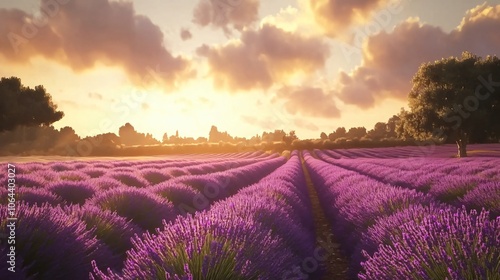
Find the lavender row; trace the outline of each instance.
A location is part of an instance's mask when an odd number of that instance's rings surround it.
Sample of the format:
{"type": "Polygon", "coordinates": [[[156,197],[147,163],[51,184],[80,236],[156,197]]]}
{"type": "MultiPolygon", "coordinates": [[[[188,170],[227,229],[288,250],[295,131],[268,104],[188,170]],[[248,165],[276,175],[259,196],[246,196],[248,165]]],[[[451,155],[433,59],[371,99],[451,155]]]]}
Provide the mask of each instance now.
{"type": "MultiPolygon", "coordinates": [[[[155,234],[148,233],[133,240],[133,247],[129,252],[122,271],[102,270],[95,266],[93,277],[97,279],[285,279],[294,268],[301,265],[304,259],[313,255],[315,240],[310,217],[311,209],[306,193],[305,180],[296,151],[287,163],[258,183],[246,188],[230,198],[216,203],[210,210],[180,218],[172,223],[165,223],[164,228],[155,234]]],[[[97,260],[94,265],[100,265],[97,260]]],[[[318,276],[319,269],[314,276],[318,276]]]]}
{"type": "MultiPolygon", "coordinates": [[[[371,159],[371,158],[352,160],[346,159],[336,160],[332,155],[333,151],[324,150],[320,151],[316,150],[314,154],[326,161],[345,164],[349,168],[363,167],[365,169],[370,169],[378,167],[386,167],[385,170],[404,171],[414,171],[422,173],[433,173],[437,172],[449,175],[477,175],[483,177],[490,178],[500,176],[500,169],[497,168],[500,163],[500,158],[467,158],[463,159],[429,158],[395,159],[371,159]]],[[[377,174],[375,170],[372,174],[377,174]]]]}
{"type": "Polygon", "coordinates": [[[128,185],[118,183],[113,179],[106,177],[97,178],[89,182],[63,181],[52,183],[43,188],[33,188],[21,187],[17,189],[17,200],[22,201],[30,205],[36,205],[40,206],[45,203],[53,206],[78,205],[93,206],[103,210],[107,210],[115,212],[120,216],[130,220],[141,229],[150,231],[162,226],[162,220],[170,221],[180,215],[208,209],[213,202],[226,198],[234,194],[239,190],[258,181],[286,162],[285,158],[277,157],[223,171],[202,175],[186,175],[154,185],[137,188],[139,179],[132,174],[124,173],[117,173],[128,181],[128,185]]]}
{"type": "MultiPolygon", "coordinates": [[[[226,166],[229,170],[217,172],[201,176],[182,176],[176,181],[168,181],[154,185],[137,188],[130,186],[143,186],[138,178],[132,174],[124,173],[118,173],[123,179],[128,181],[128,185],[122,183],[115,179],[106,176],[86,181],[73,181],[67,180],[50,183],[43,188],[31,188],[22,186],[16,189],[16,200],[32,205],[48,204],[52,206],[77,205],[90,205],[102,210],[116,211],[120,216],[130,220],[139,228],[143,230],[153,230],[161,225],[163,219],[172,220],[180,214],[191,213],[208,208],[212,202],[219,200],[234,194],[237,190],[256,182],[271,172],[286,161],[282,156],[261,161],[256,161],[241,160],[235,164],[230,163],[226,166]],[[239,168],[230,168],[239,165],[239,168]]],[[[3,187],[0,191],[2,205],[6,205],[6,191],[3,187]]]]}
{"type": "Polygon", "coordinates": [[[355,172],[313,158],[306,150],[303,154],[313,183],[317,188],[318,196],[326,214],[329,219],[338,238],[344,241],[342,247],[348,255],[353,256],[353,265],[360,263],[361,250],[357,250],[355,245],[361,241],[362,233],[375,224],[376,220],[391,215],[396,212],[407,208],[413,205],[429,205],[437,203],[433,197],[411,190],[392,186],[355,172]]]}
{"type": "Polygon", "coordinates": [[[235,194],[239,190],[256,182],[267,175],[286,162],[283,156],[245,166],[211,174],[195,176],[182,176],[177,179],[146,188],[140,189],[129,187],[118,187],[101,192],[97,192],[86,200],[84,204],[96,206],[99,208],[116,212],[121,216],[131,220],[135,224],[145,230],[154,231],[155,228],[161,227],[163,220],[168,221],[174,220],[178,215],[184,215],[208,209],[213,202],[223,199],[235,194]]]}
{"type": "Polygon", "coordinates": [[[316,155],[321,159],[332,164],[355,171],[385,183],[411,189],[430,194],[441,201],[458,207],[464,205],[469,209],[481,210],[483,207],[490,210],[492,217],[500,216],[500,168],[500,158],[481,158],[464,161],[457,159],[424,159],[411,164],[412,168],[407,170],[396,167],[403,166],[408,160],[361,159],[353,160],[335,160],[328,156],[328,152],[317,151],[316,155]]]}
{"type": "MultiPolygon", "coordinates": [[[[498,168],[498,163],[500,163],[500,158],[496,157],[466,158],[457,159],[453,158],[429,158],[424,157],[420,158],[399,159],[397,158],[389,159],[379,159],[371,158],[357,159],[364,164],[371,164],[408,171],[417,170],[417,169],[423,172],[439,172],[448,174],[463,175],[489,175],[481,173],[490,169],[500,172],[498,168]]],[[[318,156],[324,155],[333,160],[336,158],[332,155],[335,151],[322,150],[324,151],[318,151],[318,156]]],[[[353,162],[353,160],[343,159],[337,161],[344,162],[353,162]]]]}
{"type": "MultiPolygon", "coordinates": [[[[381,159],[382,158],[412,158],[421,157],[444,158],[448,158],[455,155],[457,153],[457,149],[456,145],[436,145],[433,143],[427,143],[427,145],[417,146],[392,147],[376,148],[362,148],[340,149],[331,152],[331,156],[336,159],[346,159],[369,158],[381,159]]],[[[477,157],[500,157],[500,144],[473,144],[468,146],[469,153],[477,157]]]]}
{"type": "MultiPolygon", "coordinates": [[[[62,208],[45,205],[39,207],[19,204],[16,211],[15,233],[15,275],[6,269],[0,269],[0,279],[88,279],[92,260],[96,260],[105,267],[115,267],[119,265],[116,255],[110,247],[96,237],[96,229],[92,227],[89,228],[85,222],[65,212],[62,208]]],[[[0,259],[3,268],[10,258],[7,254],[10,245],[3,241],[0,245],[0,259]]],[[[6,207],[2,206],[0,210],[0,225],[2,229],[7,228],[9,214],[6,207]]],[[[99,220],[104,221],[106,215],[101,212],[99,220]]],[[[120,228],[114,228],[114,233],[121,233],[120,228]]],[[[124,231],[130,228],[125,224],[124,231]]],[[[114,214],[108,213],[108,218],[114,214]]],[[[110,230],[107,226],[105,230],[110,230]]]]}
{"type": "Polygon", "coordinates": [[[221,174],[220,172],[236,168],[258,164],[259,162],[276,161],[281,159],[271,156],[263,160],[255,159],[251,159],[227,161],[215,163],[205,163],[183,168],[169,169],[156,169],[149,167],[143,170],[130,168],[129,170],[123,170],[119,171],[100,168],[89,168],[77,171],[43,172],[39,172],[28,174],[17,174],[16,181],[18,188],[18,200],[23,200],[32,203],[38,203],[47,202],[53,205],[63,203],[76,203],[81,204],[96,192],[115,188],[128,186],[141,188],[148,187],[170,180],[176,176],[184,176],[187,174],[203,174],[216,173],[221,174]],[[75,190],[73,195],[71,190],[75,190]]]}
{"type": "Polygon", "coordinates": [[[352,260],[350,270],[353,277],[357,276],[361,279],[494,279],[489,277],[499,275],[500,249],[500,218],[489,220],[487,210],[478,214],[475,210],[471,212],[438,202],[431,196],[411,190],[392,186],[343,168],[335,166],[314,158],[306,151],[304,156],[313,181],[317,187],[320,200],[337,236],[342,242],[342,247],[352,260]]]}
{"type": "MultiPolygon", "coordinates": [[[[76,203],[66,206],[60,204],[53,206],[49,204],[28,204],[21,202],[18,206],[18,231],[23,233],[17,236],[17,265],[21,270],[15,275],[21,278],[36,275],[36,279],[53,279],[54,275],[60,278],[88,279],[88,274],[91,270],[91,261],[96,259],[103,268],[109,267],[115,270],[121,269],[127,252],[132,246],[131,238],[135,235],[139,236],[148,230],[152,232],[164,223],[175,220],[181,214],[174,204],[153,192],[162,188],[146,188],[120,187],[97,193],[82,203],[76,203]],[[58,245],[60,241],[65,244],[58,245]],[[64,269],[59,268],[64,265],[64,269]]],[[[227,187],[235,192],[237,187],[245,187],[249,176],[256,181],[285,163],[285,159],[280,157],[241,168],[227,171],[228,182],[236,184],[227,187]]],[[[82,199],[88,190],[84,185],[79,185],[77,181],[73,189],[66,189],[63,196],[69,199],[82,199]]],[[[7,209],[3,204],[0,208],[1,227],[6,228],[7,209]]],[[[7,251],[7,246],[4,242],[0,247],[2,254],[0,260],[4,261],[7,251]]],[[[192,187],[178,183],[168,185],[175,188],[181,186],[194,191],[192,187]]],[[[20,188],[20,190],[45,191],[45,189],[20,188]]],[[[0,279],[8,279],[6,275],[0,275],[0,279]]],[[[172,195],[175,191],[163,191],[172,195]]]]}
{"type": "Polygon", "coordinates": [[[35,163],[22,164],[17,167],[18,171],[17,182],[19,186],[35,187],[39,187],[52,182],[61,180],[72,181],[85,181],[104,176],[117,180],[128,185],[135,184],[136,187],[159,183],[172,177],[189,174],[203,174],[220,171],[257,162],[263,160],[274,158],[277,155],[271,155],[265,158],[230,160],[196,161],[173,162],[169,161],[164,162],[124,161],[115,161],[105,162],[97,161],[85,163],[80,162],[70,163],[53,163],[46,165],[35,163]],[[140,178],[132,181],[126,180],[132,176],[140,178]],[[119,175],[125,173],[133,175],[119,175]]]}

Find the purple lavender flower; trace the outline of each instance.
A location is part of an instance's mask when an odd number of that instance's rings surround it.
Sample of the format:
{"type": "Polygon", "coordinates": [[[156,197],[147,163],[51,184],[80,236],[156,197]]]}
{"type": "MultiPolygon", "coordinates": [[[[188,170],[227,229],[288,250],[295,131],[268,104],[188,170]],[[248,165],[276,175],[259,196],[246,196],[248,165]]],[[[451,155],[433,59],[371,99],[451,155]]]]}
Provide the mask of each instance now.
{"type": "Polygon", "coordinates": [[[157,169],[149,168],[147,169],[143,169],[139,172],[143,178],[147,180],[148,181],[150,185],[155,185],[166,181],[170,179],[172,177],[168,174],[164,173],[157,169]]]}
{"type": "Polygon", "coordinates": [[[83,172],[70,170],[65,170],[67,171],[63,171],[57,172],[58,178],[59,176],[59,180],[69,181],[73,181],[77,182],[89,180],[90,178],[91,177],[83,172]]]}
{"type": "Polygon", "coordinates": [[[141,188],[149,186],[149,182],[133,173],[125,172],[121,172],[123,171],[117,172],[113,171],[112,173],[107,176],[111,176],[110,177],[115,179],[128,186],[132,187],[141,188]]]}
{"type": "Polygon", "coordinates": [[[469,209],[475,209],[479,211],[483,208],[488,209],[492,218],[500,217],[500,182],[496,182],[492,182],[484,183],[479,184],[475,189],[467,193],[464,197],[460,199],[460,203],[465,205],[469,209]]]}
{"type": "Polygon", "coordinates": [[[56,162],[49,165],[49,168],[57,172],[65,171],[69,171],[74,169],[73,168],[70,164],[62,162],[56,162]]]}
{"type": "Polygon", "coordinates": [[[446,175],[432,185],[429,193],[444,202],[455,203],[469,191],[473,190],[478,184],[485,182],[483,179],[471,176],[446,175]]]}
{"type": "MultiPolygon", "coordinates": [[[[281,279],[285,271],[295,264],[300,264],[304,257],[312,253],[314,248],[315,238],[307,223],[302,223],[291,204],[299,202],[304,209],[309,209],[305,199],[301,197],[294,202],[288,198],[304,195],[302,191],[287,191],[288,188],[305,188],[300,166],[297,156],[293,156],[291,160],[279,168],[276,172],[283,172],[293,177],[272,179],[272,175],[261,183],[246,187],[244,191],[217,203],[207,211],[197,213],[193,216],[179,217],[173,222],[164,224],[164,228],[155,234],[146,233],[141,237],[137,236],[133,241],[134,247],[129,251],[124,270],[118,274],[94,269],[94,277],[98,279],[171,279],[264,279],[281,279]],[[258,192],[267,188],[267,192],[258,192]]],[[[281,164],[281,160],[274,163],[281,164]]]]}
{"type": "Polygon", "coordinates": [[[151,187],[147,188],[147,190],[160,196],[166,199],[172,203],[177,206],[183,204],[191,205],[195,196],[200,193],[200,192],[195,189],[191,187],[181,183],[169,182],[164,182],[151,187]]]}
{"type": "Polygon", "coordinates": [[[64,181],[59,181],[61,182],[51,183],[47,188],[47,190],[62,198],[66,202],[70,204],[78,204],[82,205],[86,200],[90,198],[96,193],[97,189],[90,184],[82,182],[64,181]]]}
{"type": "Polygon", "coordinates": [[[126,185],[115,179],[107,177],[101,177],[97,178],[94,178],[88,181],[88,183],[94,186],[100,190],[100,191],[121,187],[126,187],[126,185]]]}
{"type": "MultiPolygon", "coordinates": [[[[16,269],[20,270],[27,276],[34,279],[87,279],[90,271],[92,270],[91,261],[96,260],[104,267],[112,267],[116,265],[116,260],[107,246],[92,236],[94,232],[86,230],[84,223],[65,214],[60,208],[56,208],[46,205],[39,207],[19,203],[16,214],[18,219],[15,223],[16,229],[16,269]]],[[[2,229],[7,228],[7,224],[11,222],[7,220],[8,214],[7,207],[1,206],[0,211],[0,225],[2,229]]],[[[0,243],[1,252],[5,252],[6,242],[0,243]]]]}
{"type": "Polygon", "coordinates": [[[86,174],[92,178],[98,178],[104,175],[108,170],[104,169],[105,168],[88,167],[87,168],[83,168],[81,171],[86,174]]]}
{"type": "MultiPolygon", "coordinates": [[[[25,203],[28,205],[34,205],[41,206],[44,204],[48,204],[52,206],[61,205],[64,203],[64,200],[59,196],[52,193],[46,189],[35,189],[31,188],[21,187],[16,192],[17,197],[16,199],[25,203]]],[[[7,201],[4,201],[4,206],[7,201]]]]}
{"type": "Polygon", "coordinates": [[[177,213],[174,209],[173,204],[152,193],[142,189],[127,187],[120,187],[111,189],[96,194],[87,204],[96,206],[104,210],[108,210],[117,212],[117,214],[125,218],[130,219],[144,230],[149,230],[153,231],[162,226],[162,220],[170,221],[176,217],[177,213]]]}
{"type": "Polygon", "coordinates": [[[43,188],[47,183],[47,181],[42,177],[36,174],[18,174],[16,177],[16,185],[20,187],[35,188],[43,188]]]}
{"type": "Polygon", "coordinates": [[[140,234],[142,230],[126,219],[113,212],[107,210],[103,210],[97,207],[90,205],[79,206],[75,205],[64,207],[64,210],[68,215],[73,216],[82,221],[86,224],[86,229],[94,232],[97,238],[107,245],[112,250],[114,254],[121,258],[120,262],[123,262],[125,258],[125,252],[133,246],[131,240],[135,234],[140,234]]]}
{"type": "Polygon", "coordinates": [[[365,271],[359,274],[359,279],[493,279],[500,274],[500,233],[500,218],[490,222],[487,211],[483,211],[479,214],[474,210],[469,213],[464,209],[458,210],[445,209],[440,211],[437,215],[432,215],[425,218],[420,222],[412,222],[402,225],[402,235],[392,237],[392,245],[381,245],[378,251],[362,265],[365,271]]]}

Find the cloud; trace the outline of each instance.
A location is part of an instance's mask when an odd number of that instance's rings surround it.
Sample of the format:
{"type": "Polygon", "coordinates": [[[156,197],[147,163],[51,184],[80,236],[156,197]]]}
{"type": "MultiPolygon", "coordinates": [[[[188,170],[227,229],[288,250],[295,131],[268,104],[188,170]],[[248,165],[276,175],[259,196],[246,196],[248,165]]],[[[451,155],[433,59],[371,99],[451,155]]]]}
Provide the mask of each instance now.
{"type": "Polygon", "coordinates": [[[421,23],[417,20],[409,20],[400,24],[390,33],[382,32],[368,39],[363,46],[363,64],[350,73],[340,72],[337,88],[335,93],[344,103],[353,104],[365,109],[373,107],[379,102],[387,98],[392,98],[402,100],[407,100],[407,95],[411,88],[411,80],[422,63],[435,61],[444,57],[461,56],[462,51],[469,51],[480,56],[497,55],[500,48],[500,38],[497,33],[500,28],[500,5],[493,7],[482,5],[469,11],[457,28],[448,33],[437,27],[421,23]]]}
{"type": "Polygon", "coordinates": [[[253,125],[257,126],[265,130],[270,130],[279,129],[277,128],[281,126],[281,123],[268,119],[260,119],[254,116],[253,116],[244,115],[240,117],[243,122],[253,125]]]}
{"type": "Polygon", "coordinates": [[[180,32],[180,36],[183,41],[184,41],[188,40],[192,38],[192,33],[188,30],[190,29],[182,28],[180,32]]]}
{"type": "Polygon", "coordinates": [[[377,10],[387,5],[391,0],[353,0],[349,1],[343,0],[309,0],[309,4],[316,21],[323,29],[327,35],[334,37],[343,32],[344,30],[352,25],[366,22],[371,19],[371,15],[377,10]]]}
{"type": "Polygon", "coordinates": [[[265,130],[272,131],[276,129],[292,130],[296,127],[295,120],[294,116],[273,108],[268,114],[260,118],[258,114],[250,115],[244,115],[240,117],[243,122],[253,125],[265,130]]]}
{"type": "Polygon", "coordinates": [[[285,100],[285,108],[287,112],[293,115],[300,115],[313,117],[330,118],[340,118],[340,112],[335,103],[333,94],[325,92],[323,89],[315,87],[304,86],[300,87],[292,87],[286,86],[279,89],[276,95],[280,100],[285,100]]]}
{"type": "Polygon", "coordinates": [[[219,89],[226,89],[232,91],[245,91],[255,89],[269,89],[274,83],[285,82],[289,78],[298,73],[309,73],[322,68],[330,53],[328,45],[319,37],[308,37],[282,30],[272,25],[264,24],[259,30],[244,30],[239,41],[220,46],[211,47],[204,45],[197,49],[197,54],[207,58],[210,70],[209,74],[213,79],[215,87],[219,89]]]}
{"type": "Polygon", "coordinates": [[[193,22],[200,26],[212,26],[218,28],[222,28],[226,33],[230,33],[230,27],[240,31],[245,27],[250,26],[258,20],[258,13],[260,4],[260,0],[199,0],[193,11],[193,22]]]}
{"type": "Polygon", "coordinates": [[[314,123],[303,120],[303,119],[298,118],[294,120],[294,123],[297,127],[306,129],[314,131],[318,131],[319,129],[319,127],[314,124],[314,123]]]}
{"type": "Polygon", "coordinates": [[[301,20],[300,16],[300,12],[298,8],[290,6],[285,7],[287,8],[281,8],[279,12],[275,14],[271,14],[266,16],[261,19],[260,24],[268,24],[290,32],[294,32],[298,30],[299,26],[305,25],[301,20]]]}
{"type": "Polygon", "coordinates": [[[164,47],[163,40],[163,32],[148,17],[136,14],[131,2],[103,0],[83,0],[61,1],[41,1],[40,9],[36,14],[31,14],[15,9],[0,9],[0,55],[13,62],[26,63],[32,58],[39,56],[57,61],[70,67],[77,72],[94,67],[98,62],[108,65],[121,66],[133,81],[139,84],[147,84],[153,82],[157,82],[167,86],[173,86],[193,75],[189,68],[189,61],[179,56],[175,56],[164,47]],[[155,75],[148,75],[155,72],[155,75]]]}

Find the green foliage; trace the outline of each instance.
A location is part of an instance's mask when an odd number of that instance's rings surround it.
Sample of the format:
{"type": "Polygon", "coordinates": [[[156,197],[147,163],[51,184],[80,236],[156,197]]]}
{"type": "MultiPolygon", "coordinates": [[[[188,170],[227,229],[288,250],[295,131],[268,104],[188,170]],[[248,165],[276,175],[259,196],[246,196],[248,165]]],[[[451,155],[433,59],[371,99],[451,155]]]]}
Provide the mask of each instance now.
{"type": "Polygon", "coordinates": [[[500,116],[500,60],[496,57],[489,56],[484,59],[464,51],[461,58],[451,57],[430,63],[426,63],[421,66],[412,81],[413,87],[409,94],[409,111],[402,110],[399,116],[401,120],[396,130],[401,138],[411,137],[419,140],[432,138],[441,139],[448,142],[454,141],[463,148],[470,139],[474,142],[499,141],[500,137],[500,126],[497,121],[500,116]]]}
{"type": "Polygon", "coordinates": [[[0,132],[12,130],[19,126],[36,126],[43,125],[47,126],[61,119],[65,114],[61,111],[57,111],[57,106],[52,102],[52,98],[50,94],[46,92],[45,88],[41,85],[37,86],[33,89],[22,85],[20,79],[15,77],[3,78],[0,81],[0,106],[0,132]]]}

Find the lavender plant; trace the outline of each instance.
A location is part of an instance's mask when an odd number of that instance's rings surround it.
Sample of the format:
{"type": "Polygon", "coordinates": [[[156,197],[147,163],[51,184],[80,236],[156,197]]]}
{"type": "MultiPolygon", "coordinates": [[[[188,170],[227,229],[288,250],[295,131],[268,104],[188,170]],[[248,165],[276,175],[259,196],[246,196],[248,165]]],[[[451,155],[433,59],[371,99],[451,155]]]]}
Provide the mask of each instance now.
{"type": "Polygon", "coordinates": [[[487,210],[478,213],[473,209],[469,214],[464,208],[457,211],[449,209],[441,210],[438,214],[425,217],[422,222],[410,222],[401,226],[402,235],[393,237],[391,245],[381,245],[378,251],[362,265],[365,271],[359,274],[360,279],[471,279],[500,279],[500,217],[493,221],[489,220],[487,210]]]}

